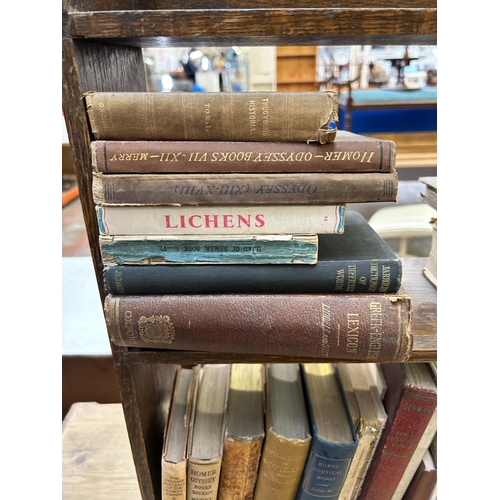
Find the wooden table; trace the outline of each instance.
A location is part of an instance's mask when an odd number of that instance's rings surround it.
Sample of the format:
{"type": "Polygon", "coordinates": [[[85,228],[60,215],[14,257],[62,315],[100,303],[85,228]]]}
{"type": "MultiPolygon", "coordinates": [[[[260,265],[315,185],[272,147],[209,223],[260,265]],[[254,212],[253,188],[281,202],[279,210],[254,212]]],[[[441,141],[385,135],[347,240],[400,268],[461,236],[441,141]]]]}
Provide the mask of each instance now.
{"type": "Polygon", "coordinates": [[[62,500],[142,500],[139,488],[121,403],[104,404],[88,402],[73,404],[62,424],[62,500]]]}

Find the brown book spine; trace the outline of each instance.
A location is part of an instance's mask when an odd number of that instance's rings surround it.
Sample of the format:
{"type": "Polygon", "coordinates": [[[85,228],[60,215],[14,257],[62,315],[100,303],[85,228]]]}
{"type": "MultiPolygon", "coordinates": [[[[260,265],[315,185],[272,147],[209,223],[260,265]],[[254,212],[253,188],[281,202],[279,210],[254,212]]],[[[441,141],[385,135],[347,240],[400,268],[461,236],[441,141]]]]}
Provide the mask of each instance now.
{"type": "Polygon", "coordinates": [[[291,500],[295,499],[310,446],[311,438],[310,436],[305,439],[291,438],[286,438],[277,434],[271,427],[267,432],[266,437],[266,442],[263,450],[256,488],[255,489],[255,500],[265,500],[276,498],[287,500],[291,500]]]}
{"type": "Polygon", "coordinates": [[[90,92],[85,94],[86,107],[94,139],[123,140],[187,140],[312,142],[328,143],[334,141],[337,129],[332,127],[332,123],[338,121],[338,95],[334,92],[247,92],[235,93],[205,92],[201,93],[189,92],[90,92]]]}
{"type": "Polygon", "coordinates": [[[387,173],[348,173],[272,174],[259,175],[251,174],[112,174],[93,173],[93,194],[94,202],[99,205],[225,205],[314,204],[349,203],[396,201],[398,186],[397,171],[387,173]]]}
{"type": "Polygon", "coordinates": [[[252,500],[260,461],[263,438],[261,437],[253,439],[249,438],[245,440],[227,437],[225,443],[221,469],[218,497],[218,500],[252,500]]]}
{"type": "Polygon", "coordinates": [[[231,173],[242,172],[253,173],[348,172],[392,172],[395,167],[395,145],[393,141],[372,139],[340,140],[322,145],[316,143],[278,142],[181,141],[95,141],[91,143],[93,169],[97,172],[110,173],[231,173]]]}
{"type": "Polygon", "coordinates": [[[189,457],[187,468],[187,492],[186,496],[187,500],[199,500],[206,499],[216,500],[219,484],[222,456],[211,460],[195,460],[189,457]]]}
{"type": "Polygon", "coordinates": [[[408,360],[412,348],[411,319],[411,300],[406,294],[270,294],[246,295],[242,294],[214,295],[107,295],[105,302],[105,316],[111,341],[121,346],[237,353],[300,356],[344,360],[365,360],[376,362],[408,360]]]}
{"type": "Polygon", "coordinates": [[[382,366],[387,384],[387,390],[384,401],[388,416],[388,420],[374,455],[361,490],[359,500],[391,500],[418,444],[437,408],[437,393],[429,389],[410,384],[405,380],[402,368],[397,364],[388,364],[382,366]]]}

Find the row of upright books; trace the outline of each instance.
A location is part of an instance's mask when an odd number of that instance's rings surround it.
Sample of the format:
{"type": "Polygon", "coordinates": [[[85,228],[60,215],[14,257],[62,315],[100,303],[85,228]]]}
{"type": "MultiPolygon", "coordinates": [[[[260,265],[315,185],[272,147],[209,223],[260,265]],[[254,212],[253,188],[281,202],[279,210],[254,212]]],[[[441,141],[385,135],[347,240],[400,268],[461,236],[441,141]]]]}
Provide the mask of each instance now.
{"type": "MultiPolygon", "coordinates": [[[[217,380],[215,394],[203,396],[203,380],[214,368],[208,365],[181,372],[185,391],[196,391],[197,411],[193,405],[192,441],[177,443],[177,451],[189,449],[192,457],[177,472],[187,471],[185,496],[172,482],[166,499],[234,498],[291,499],[296,498],[337,498],[348,469],[354,472],[354,454],[359,442],[351,413],[344,411],[350,426],[350,456],[307,458],[314,448],[317,424],[304,404],[311,392],[306,381],[305,401],[292,403],[290,388],[302,391],[302,375],[308,381],[308,367],[316,367],[321,385],[314,384],[317,398],[326,400],[346,366],[325,361],[389,363],[397,373],[412,372],[402,364],[410,358],[413,343],[411,299],[401,287],[403,268],[399,258],[360,214],[347,209],[349,203],[396,201],[398,186],[395,143],[337,130],[337,94],[330,92],[169,93],[89,93],[84,96],[92,132],[93,193],[99,229],[105,291],[104,311],[110,340],[119,346],[222,353],[304,357],[325,362],[317,365],[271,364],[266,370],[267,390],[272,390],[269,380],[278,380],[274,395],[266,398],[263,455],[253,461],[259,476],[247,488],[226,475],[221,461],[220,492],[212,490],[216,480],[196,461],[197,451],[209,447],[213,456],[204,460],[220,459],[219,444],[211,434],[213,412],[206,412],[203,406],[223,402],[229,383],[217,380]],[[283,443],[275,426],[297,428],[291,441],[304,441],[298,460],[279,450],[283,443]],[[274,401],[288,409],[283,422],[274,421],[274,401]],[[281,469],[295,462],[294,479],[281,476],[281,469]],[[199,380],[195,388],[184,379],[199,380]],[[344,473],[335,472],[342,461],[344,473]]],[[[401,499],[407,485],[378,475],[366,480],[365,500],[401,499]]],[[[359,473],[356,481],[345,483],[346,499],[361,494],[359,473]]],[[[244,416],[235,416],[233,403],[224,435],[231,436],[231,417],[244,423],[244,416]]],[[[398,437],[394,435],[386,456],[398,455],[398,437]]],[[[321,417],[327,427],[335,427],[337,420],[328,415],[321,417]]],[[[230,460],[242,462],[244,454],[230,460]]],[[[178,414],[173,403],[170,415],[178,414]]]]}
{"type": "Polygon", "coordinates": [[[161,460],[162,482],[162,500],[197,499],[311,500],[319,498],[334,498],[343,500],[388,498],[407,500],[435,499],[437,476],[437,456],[435,451],[437,391],[435,379],[427,363],[381,365],[370,363],[352,364],[306,363],[302,364],[232,364],[198,365],[192,368],[180,367],[171,370],[171,407],[164,437],[161,460]]]}

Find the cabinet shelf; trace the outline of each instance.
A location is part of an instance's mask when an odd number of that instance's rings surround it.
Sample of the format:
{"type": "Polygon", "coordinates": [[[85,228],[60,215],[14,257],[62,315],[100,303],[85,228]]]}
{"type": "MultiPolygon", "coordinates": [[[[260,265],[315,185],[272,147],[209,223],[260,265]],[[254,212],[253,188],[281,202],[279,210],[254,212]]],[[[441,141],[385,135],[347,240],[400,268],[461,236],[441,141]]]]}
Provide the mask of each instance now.
{"type": "MultiPolygon", "coordinates": [[[[353,45],[357,44],[432,45],[437,44],[437,0],[298,0],[291,9],[286,0],[228,0],[215,3],[204,0],[174,1],[120,0],[63,0],[62,24],[63,108],[88,238],[101,301],[105,298],[102,276],[102,262],[99,249],[98,228],[92,195],[92,175],[90,145],[92,138],[82,97],[86,91],[148,91],[141,48],[154,47],[227,46],[237,45],[250,46],[353,45]]],[[[163,429],[156,414],[163,401],[162,376],[168,363],[176,363],[266,361],[287,362],[300,360],[276,356],[248,356],[193,352],[132,350],[111,345],[124,413],[140,489],[143,500],[160,500],[160,459],[163,429]]],[[[414,345],[410,361],[433,361],[437,355],[436,310],[417,299],[414,303],[414,345]]],[[[405,289],[410,296],[419,296],[411,279],[405,289]]],[[[410,259],[407,269],[411,268],[414,261],[410,259]]]]}
{"type": "Polygon", "coordinates": [[[210,8],[211,2],[193,2],[198,8],[177,8],[148,10],[136,8],[137,3],[145,5],[158,2],[109,2],[122,5],[122,10],[104,10],[95,5],[95,11],[78,11],[78,4],[97,4],[94,2],[67,2],[73,6],[63,16],[63,34],[74,39],[109,41],[138,47],[197,46],[210,45],[214,46],[239,45],[247,46],[264,45],[302,45],[405,44],[434,45],[437,40],[437,3],[432,1],[410,2],[400,2],[407,5],[396,5],[394,1],[378,2],[376,8],[367,0],[357,2],[354,9],[351,2],[339,2],[339,7],[331,7],[331,2],[323,2],[324,7],[319,7],[320,2],[296,1],[293,8],[284,6],[285,2],[259,2],[259,8],[252,2],[225,2],[230,8],[210,8]],[[133,6],[130,11],[123,9],[123,4],[133,6]]]}

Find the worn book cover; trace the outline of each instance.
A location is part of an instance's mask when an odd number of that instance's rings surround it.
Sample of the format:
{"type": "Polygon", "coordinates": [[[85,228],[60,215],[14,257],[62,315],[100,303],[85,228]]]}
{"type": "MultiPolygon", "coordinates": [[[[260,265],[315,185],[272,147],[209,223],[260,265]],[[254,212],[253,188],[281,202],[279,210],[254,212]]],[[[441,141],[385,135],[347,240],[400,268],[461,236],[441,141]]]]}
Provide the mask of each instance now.
{"type": "Polygon", "coordinates": [[[428,449],[424,454],[423,458],[401,500],[431,500],[434,489],[435,490],[437,483],[437,465],[431,453],[428,449]]]}
{"type": "Polygon", "coordinates": [[[295,500],[298,491],[302,473],[310,447],[311,437],[299,364],[271,364],[267,364],[266,395],[266,433],[255,491],[254,500],[267,500],[275,498],[282,500],[295,500]]]}
{"type": "Polygon", "coordinates": [[[306,363],[301,365],[304,385],[304,390],[312,437],[310,448],[301,481],[296,500],[314,500],[318,498],[337,499],[344,483],[358,445],[358,440],[355,433],[349,409],[346,405],[338,380],[335,365],[328,363],[306,363]]]}
{"type": "Polygon", "coordinates": [[[204,141],[95,141],[91,142],[92,158],[92,165],[95,172],[112,173],[233,173],[237,172],[260,173],[327,172],[391,172],[395,169],[396,147],[395,142],[391,140],[374,138],[339,129],[334,142],[326,144],[299,142],[266,142],[204,141]]]}
{"type": "Polygon", "coordinates": [[[270,92],[89,92],[85,94],[85,103],[94,139],[123,140],[181,140],[254,141],[294,141],[327,143],[334,142],[338,117],[338,95],[334,92],[270,92]]]}
{"type": "Polygon", "coordinates": [[[264,365],[259,363],[236,363],[231,365],[231,375],[228,402],[228,417],[219,485],[218,500],[252,500],[253,496],[265,433],[264,422],[264,403],[265,399],[264,386],[265,379],[264,372],[264,365]]]}
{"type": "Polygon", "coordinates": [[[277,205],[255,206],[246,205],[238,206],[102,206],[96,206],[100,235],[156,235],[160,234],[189,235],[196,234],[211,235],[294,234],[343,234],[344,228],[345,204],[330,204],[328,205],[277,205]]]}
{"type": "Polygon", "coordinates": [[[419,181],[423,184],[423,191],[419,194],[419,198],[425,203],[436,210],[437,210],[437,176],[425,176],[423,177],[419,177],[419,181]]]}
{"type": "MultiPolygon", "coordinates": [[[[401,284],[402,276],[402,263],[387,244],[358,212],[347,211],[345,217],[344,234],[319,234],[318,239],[318,261],[315,265],[285,264],[264,264],[198,265],[169,266],[117,265],[105,267],[103,275],[106,290],[115,294],[136,293],[268,293],[306,292],[337,293],[351,292],[370,293],[380,292],[384,293],[397,292],[401,284]]],[[[138,253],[135,258],[147,257],[142,253],[138,253]]]]}
{"type": "Polygon", "coordinates": [[[407,361],[413,345],[411,300],[403,291],[396,293],[295,294],[291,293],[275,294],[178,294],[106,295],[104,307],[110,341],[122,346],[215,352],[229,352],[235,354],[263,354],[372,362],[407,361]]]}
{"type": "MultiPolygon", "coordinates": [[[[384,399],[384,403],[388,416],[387,424],[383,431],[362,487],[359,499],[364,500],[390,500],[394,498],[401,498],[403,492],[397,488],[405,474],[414,454],[420,453],[422,436],[430,443],[436,432],[437,398],[437,386],[427,363],[389,363],[381,365],[387,384],[387,389],[384,399]]],[[[418,460],[411,476],[413,475],[420,461],[418,460]]]]}
{"type": "Polygon", "coordinates": [[[353,500],[357,497],[381,435],[387,420],[387,414],[383,405],[378,386],[371,374],[378,365],[374,363],[340,363],[336,365],[347,406],[350,412],[358,439],[358,445],[354,454],[350,468],[347,472],[345,481],[340,491],[339,500],[353,500]]]}
{"type": "Polygon", "coordinates": [[[184,368],[180,367],[176,378],[168,423],[165,431],[161,462],[162,492],[162,500],[184,500],[186,496],[187,479],[186,475],[188,452],[187,447],[192,415],[192,411],[195,399],[198,380],[198,367],[184,368]]]}
{"type": "Polygon", "coordinates": [[[217,498],[223,450],[224,437],[227,421],[227,401],[229,384],[230,364],[204,364],[198,373],[199,378],[193,419],[188,440],[187,487],[187,500],[200,500],[210,498],[217,498]]]}
{"type": "Polygon", "coordinates": [[[326,204],[354,202],[393,202],[397,201],[398,181],[397,171],[382,173],[271,173],[258,175],[245,173],[197,174],[193,173],[181,174],[111,174],[93,173],[93,198],[95,204],[104,206],[127,205],[141,206],[148,205],[181,205],[186,206],[209,205],[232,205],[251,204],[255,205],[278,204],[326,204]]]}
{"type": "Polygon", "coordinates": [[[274,235],[253,235],[245,237],[228,235],[220,236],[99,236],[99,243],[103,264],[109,266],[128,264],[133,265],[186,264],[316,264],[318,252],[318,235],[291,235],[278,234],[274,235]]]}

